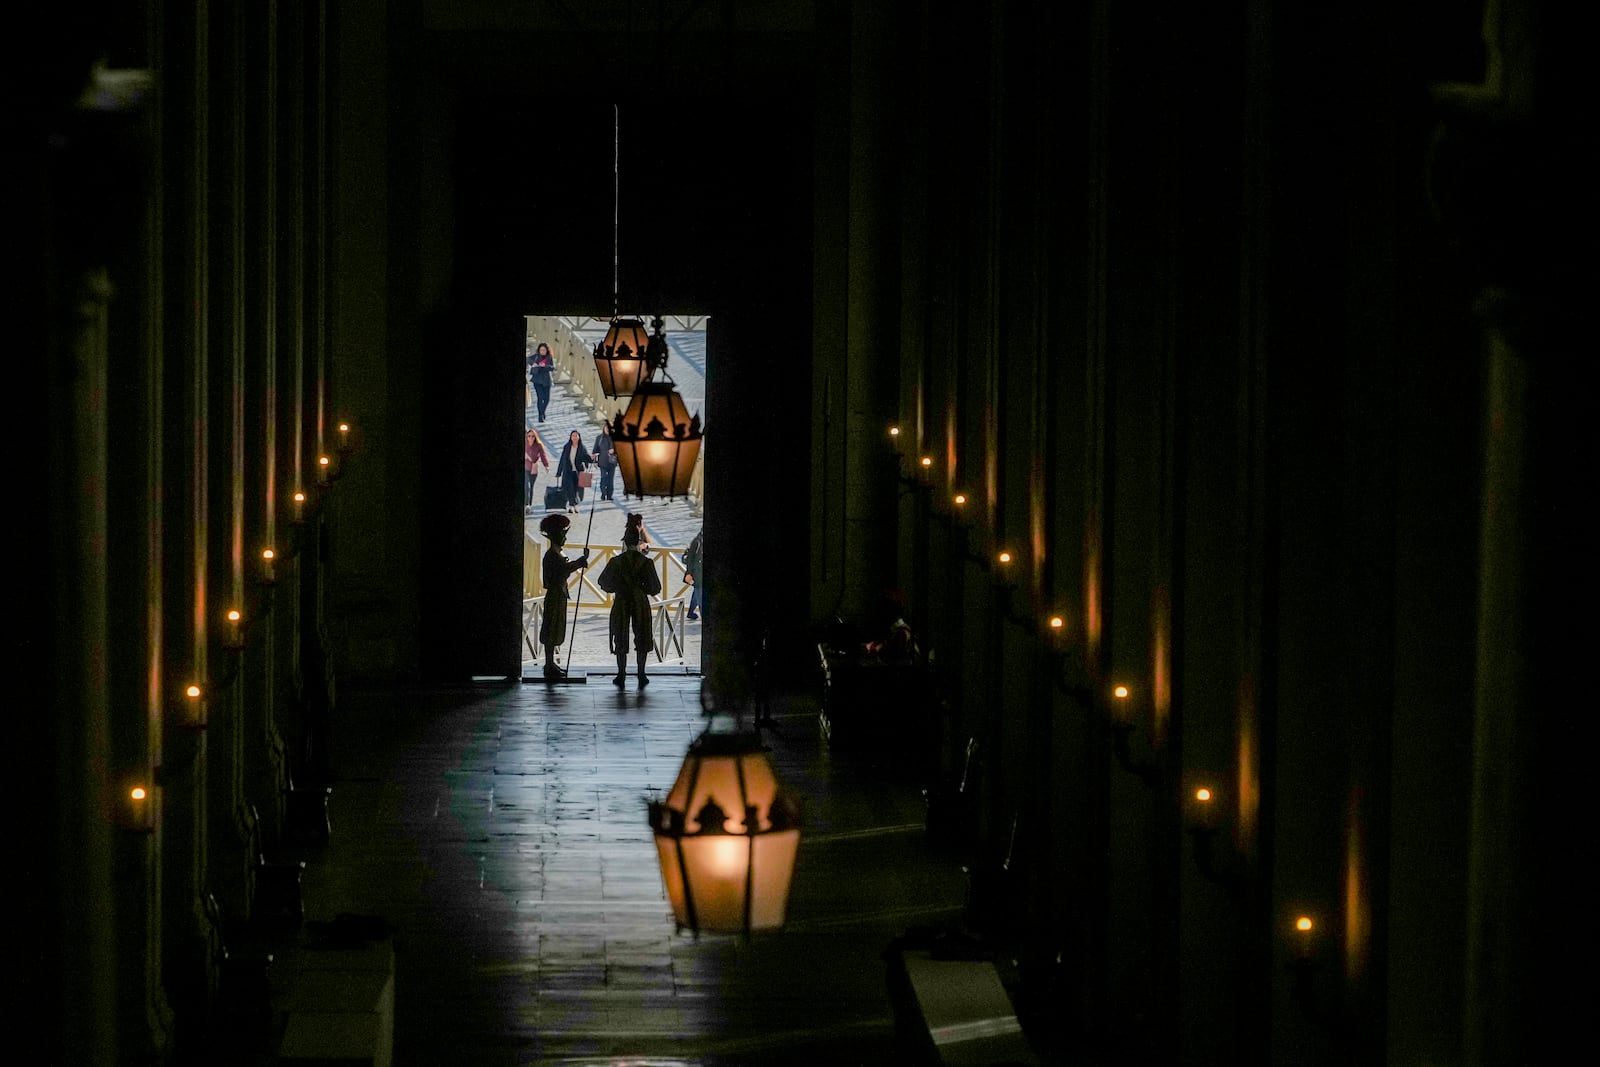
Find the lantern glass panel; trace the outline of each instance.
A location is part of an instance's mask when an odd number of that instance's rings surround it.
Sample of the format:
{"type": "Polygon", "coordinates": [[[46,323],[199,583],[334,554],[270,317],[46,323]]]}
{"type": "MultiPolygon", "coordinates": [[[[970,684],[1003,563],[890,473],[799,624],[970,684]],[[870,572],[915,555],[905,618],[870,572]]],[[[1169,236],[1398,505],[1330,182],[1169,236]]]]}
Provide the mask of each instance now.
{"type": "Polygon", "coordinates": [[[752,839],[752,896],[750,926],[752,930],[780,928],[785,921],[787,899],[799,842],[799,829],[760,834],[752,839]]]}
{"type": "Polygon", "coordinates": [[[683,927],[691,925],[687,907],[684,879],[676,839],[658,833],[655,838],[663,881],[676,922],[683,927]]]}
{"type": "Polygon", "coordinates": [[[684,837],[682,843],[687,880],[699,929],[714,932],[738,932],[745,928],[745,903],[750,862],[750,838],[742,835],[711,834],[684,837]]]}

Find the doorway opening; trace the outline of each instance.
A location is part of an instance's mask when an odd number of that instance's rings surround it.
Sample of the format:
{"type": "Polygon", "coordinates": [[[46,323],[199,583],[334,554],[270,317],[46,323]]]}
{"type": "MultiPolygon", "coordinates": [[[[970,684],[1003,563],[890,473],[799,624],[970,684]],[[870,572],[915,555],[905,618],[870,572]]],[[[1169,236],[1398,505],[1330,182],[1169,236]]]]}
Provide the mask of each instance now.
{"type": "MultiPolygon", "coordinates": [[[[610,320],[578,314],[525,314],[525,429],[534,469],[523,477],[522,677],[535,679],[543,669],[546,594],[541,561],[550,546],[539,525],[548,515],[564,515],[570,522],[562,555],[571,560],[588,550],[588,564],[568,578],[564,641],[556,650],[556,663],[570,674],[615,674],[616,661],[609,644],[609,597],[597,583],[607,560],[623,550],[622,536],[629,513],[639,513],[663,589],[652,599],[650,673],[701,673],[703,613],[691,571],[698,568],[690,550],[705,521],[703,449],[687,496],[670,499],[629,497],[619,469],[596,454],[607,421],[626,408],[628,400],[605,398],[593,360],[594,346],[604,338],[610,320]],[[572,466],[583,467],[569,479],[557,475],[572,466]],[[574,464],[572,454],[588,457],[574,464]]],[[[707,315],[662,315],[669,352],[667,370],[691,412],[705,416],[707,394],[706,355],[707,315]]]]}

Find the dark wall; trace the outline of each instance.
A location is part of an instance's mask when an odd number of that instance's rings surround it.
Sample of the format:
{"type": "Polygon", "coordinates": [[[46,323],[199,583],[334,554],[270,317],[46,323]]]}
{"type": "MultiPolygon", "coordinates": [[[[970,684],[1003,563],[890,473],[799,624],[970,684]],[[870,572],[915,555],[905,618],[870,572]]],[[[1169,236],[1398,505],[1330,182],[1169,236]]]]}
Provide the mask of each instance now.
{"type": "MultiPolygon", "coordinates": [[[[517,519],[491,487],[516,484],[521,315],[533,313],[612,313],[612,240],[619,240],[621,309],[712,315],[708,360],[707,472],[709,579],[724,623],[712,623],[712,646],[745,653],[765,626],[804,631],[803,579],[782,561],[805,559],[808,522],[803,494],[808,461],[811,130],[807,83],[747,94],[736,102],[704,95],[604,102],[589,96],[488,98],[465,92],[456,108],[451,163],[454,227],[446,301],[428,315],[423,455],[429,483],[451,506],[426,511],[424,521],[424,643],[433,661],[426,673],[443,678],[514,671],[521,543],[502,534],[517,519]],[[620,129],[619,189],[614,198],[613,130],[620,129]]],[[[420,211],[440,211],[424,197],[420,211]]]]}

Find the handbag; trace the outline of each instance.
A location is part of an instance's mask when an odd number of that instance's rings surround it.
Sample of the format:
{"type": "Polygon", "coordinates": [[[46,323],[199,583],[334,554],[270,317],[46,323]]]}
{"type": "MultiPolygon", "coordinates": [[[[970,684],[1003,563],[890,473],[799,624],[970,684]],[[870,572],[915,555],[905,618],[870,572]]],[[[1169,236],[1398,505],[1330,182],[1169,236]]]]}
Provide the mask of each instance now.
{"type": "Polygon", "coordinates": [[[593,476],[593,472],[589,471],[581,471],[576,474],[576,483],[578,487],[586,488],[592,486],[593,476]]]}

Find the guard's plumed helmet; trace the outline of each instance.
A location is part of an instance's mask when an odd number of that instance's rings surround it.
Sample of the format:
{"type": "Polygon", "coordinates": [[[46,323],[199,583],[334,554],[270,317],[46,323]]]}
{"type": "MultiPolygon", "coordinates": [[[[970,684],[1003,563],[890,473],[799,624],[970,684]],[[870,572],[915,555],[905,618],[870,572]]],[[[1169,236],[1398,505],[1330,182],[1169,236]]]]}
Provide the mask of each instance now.
{"type": "Polygon", "coordinates": [[[644,539],[642,514],[629,513],[627,517],[626,527],[622,538],[625,545],[631,546],[636,545],[644,539]]]}

